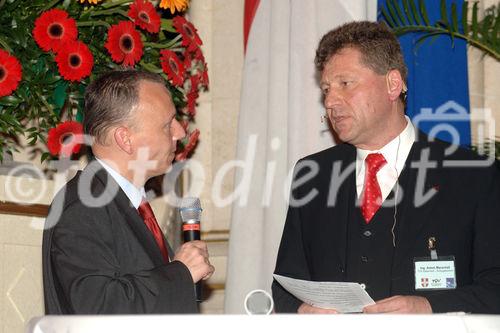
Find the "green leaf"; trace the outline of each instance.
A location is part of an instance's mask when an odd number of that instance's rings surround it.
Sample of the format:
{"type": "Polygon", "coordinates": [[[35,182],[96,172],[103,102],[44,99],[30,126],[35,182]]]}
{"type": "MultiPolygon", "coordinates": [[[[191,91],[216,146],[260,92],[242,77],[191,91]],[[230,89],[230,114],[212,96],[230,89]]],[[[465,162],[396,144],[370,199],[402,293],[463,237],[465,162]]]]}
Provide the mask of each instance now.
{"type": "Polygon", "coordinates": [[[417,25],[422,25],[423,23],[422,19],[421,18],[420,14],[416,7],[415,0],[409,0],[411,9],[412,12],[417,25]]]}
{"type": "Polygon", "coordinates": [[[83,103],[77,103],[76,106],[77,111],[75,116],[75,120],[78,122],[83,123],[84,114],[83,113],[83,103]]]}
{"type": "Polygon", "coordinates": [[[41,162],[43,162],[51,157],[51,154],[48,152],[43,152],[41,156],[41,162]]]}
{"type": "Polygon", "coordinates": [[[0,46],[10,53],[12,54],[13,52],[12,48],[10,47],[6,41],[1,38],[0,39],[0,46]]]}
{"type": "Polygon", "coordinates": [[[45,7],[40,10],[38,14],[40,14],[44,11],[48,10],[52,8],[58,3],[62,0],[54,0],[47,3],[47,5],[45,7]]]}
{"type": "Polygon", "coordinates": [[[408,21],[410,25],[415,25],[415,21],[413,17],[411,12],[410,12],[409,0],[402,0],[404,11],[405,14],[408,21]]]}
{"type": "Polygon", "coordinates": [[[461,19],[462,27],[464,35],[467,35],[468,31],[468,25],[467,21],[468,9],[469,9],[468,5],[468,1],[464,1],[462,5],[462,15],[461,19]]]}
{"type": "Polygon", "coordinates": [[[475,39],[477,38],[479,28],[478,19],[478,2],[475,2],[473,6],[472,19],[471,26],[472,34],[472,38],[475,39]]]}
{"type": "Polygon", "coordinates": [[[53,99],[53,103],[56,107],[57,108],[62,108],[66,100],[67,96],[67,92],[68,82],[64,80],[60,80],[57,84],[55,90],[54,88],[54,93],[52,97],[53,99]]]}
{"type": "Polygon", "coordinates": [[[399,18],[403,25],[405,25],[409,24],[406,17],[404,16],[400,6],[398,0],[394,0],[393,3],[395,9],[399,18]]]}
{"type": "Polygon", "coordinates": [[[431,25],[428,17],[427,11],[425,5],[425,1],[423,0],[419,0],[420,14],[421,12],[424,21],[427,26],[429,26],[431,25]]]}
{"type": "Polygon", "coordinates": [[[457,8],[455,3],[452,3],[451,6],[451,12],[452,24],[450,25],[452,29],[452,32],[458,32],[458,21],[457,8]]]}
{"type": "Polygon", "coordinates": [[[166,19],[162,18],[161,21],[161,29],[169,32],[176,33],[177,33],[176,29],[172,26],[173,20],[171,19],[166,19]]]}
{"type": "Polygon", "coordinates": [[[447,26],[449,24],[448,21],[448,17],[446,7],[446,0],[441,0],[440,2],[440,6],[441,20],[443,23],[443,24],[447,26]]]}
{"type": "Polygon", "coordinates": [[[500,42],[499,34],[500,30],[500,5],[496,8],[498,9],[496,18],[494,26],[491,34],[492,36],[493,45],[496,47],[498,47],[500,42]]]}
{"type": "Polygon", "coordinates": [[[489,33],[489,29],[491,21],[491,16],[487,15],[488,16],[485,16],[482,22],[482,26],[481,33],[484,40],[485,41],[489,41],[490,39],[489,33]]]}
{"type": "Polygon", "coordinates": [[[10,96],[5,96],[0,99],[0,104],[6,106],[18,106],[21,101],[20,99],[13,95],[8,95],[10,96]]]}

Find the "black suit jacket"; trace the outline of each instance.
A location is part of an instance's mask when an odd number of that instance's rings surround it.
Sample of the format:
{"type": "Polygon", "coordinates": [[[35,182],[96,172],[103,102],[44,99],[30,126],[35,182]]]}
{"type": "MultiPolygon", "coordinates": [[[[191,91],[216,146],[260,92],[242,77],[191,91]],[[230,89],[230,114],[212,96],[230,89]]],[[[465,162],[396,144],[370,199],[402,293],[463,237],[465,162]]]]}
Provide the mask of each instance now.
{"type": "Polygon", "coordinates": [[[93,161],[83,171],[78,173],[56,196],[50,208],[43,236],[43,282],[46,314],[106,314],[173,313],[192,313],[198,311],[194,296],[193,280],[187,267],[177,260],[164,265],[161,253],[151,233],[145,225],[137,211],[131,204],[128,198],[111,176],[103,169],[97,161],[93,161]]]}
{"type": "MultiPolygon", "coordinates": [[[[402,186],[403,201],[398,206],[396,244],[391,265],[391,295],[419,295],[428,298],[434,312],[462,311],[476,313],[500,313],[500,181],[498,164],[481,167],[466,166],[458,167],[445,166],[451,161],[472,160],[478,163],[481,159],[469,151],[459,148],[453,152],[447,151],[451,146],[441,141],[429,142],[421,132],[411,150],[401,177],[408,179],[402,186]],[[431,236],[436,237],[438,256],[455,256],[457,286],[456,290],[415,292],[413,258],[430,256],[426,241],[431,236]],[[436,167],[427,170],[425,178],[418,168],[427,155],[429,163],[436,167]],[[424,204],[421,199],[433,193],[424,204]]],[[[356,148],[347,144],[341,144],[307,157],[298,163],[313,163],[319,166],[319,173],[292,189],[291,195],[296,200],[315,193],[314,199],[307,204],[297,207],[289,207],[278,255],[275,273],[301,279],[317,281],[345,281],[348,211],[353,204],[351,195],[355,188],[355,166],[356,148]]],[[[301,303],[274,281],[272,289],[277,312],[296,312],[301,303]]],[[[296,167],[295,179],[302,177],[311,169],[296,167]]]]}

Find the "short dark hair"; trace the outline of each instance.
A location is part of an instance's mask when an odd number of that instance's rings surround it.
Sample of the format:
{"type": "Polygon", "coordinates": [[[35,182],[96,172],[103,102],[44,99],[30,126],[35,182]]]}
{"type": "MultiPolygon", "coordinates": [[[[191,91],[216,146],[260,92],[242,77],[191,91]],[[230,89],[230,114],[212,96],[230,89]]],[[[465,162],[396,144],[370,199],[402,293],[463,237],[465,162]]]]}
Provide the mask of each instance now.
{"type": "Polygon", "coordinates": [[[124,122],[130,118],[133,107],[138,103],[139,95],[139,83],[142,81],[148,81],[164,85],[166,81],[159,75],[154,73],[130,69],[116,70],[107,72],[100,76],[87,87],[84,99],[84,116],[83,125],[85,134],[91,135],[99,144],[105,144],[104,140],[107,130],[111,127],[124,122]]]}
{"type": "Polygon", "coordinates": [[[407,67],[406,67],[400,45],[396,37],[385,23],[379,23],[367,21],[360,21],[347,23],[329,32],[322,37],[316,52],[315,64],[318,71],[322,72],[326,64],[332,56],[336,54],[344,48],[351,47],[360,51],[362,55],[361,60],[368,67],[378,74],[383,75],[389,71],[395,69],[399,71],[405,84],[407,80],[407,67]]]}

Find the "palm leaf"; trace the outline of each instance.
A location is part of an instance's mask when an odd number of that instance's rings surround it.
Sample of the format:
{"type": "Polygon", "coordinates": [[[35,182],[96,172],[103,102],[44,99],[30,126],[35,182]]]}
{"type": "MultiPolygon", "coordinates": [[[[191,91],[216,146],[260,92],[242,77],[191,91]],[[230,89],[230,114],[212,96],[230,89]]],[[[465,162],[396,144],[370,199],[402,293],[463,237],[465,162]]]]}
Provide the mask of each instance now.
{"type": "MultiPolygon", "coordinates": [[[[400,35],[411,32],[419,32],[430,37],[442,34],[450,37],[453,47],[455,38],[463,39],[470,45],[478,48],[487,54],[500,61],[500,43],[499,39],[500,25],[500,6],[493,6],[485,10],[485,14],[482,20],[478,20],[478,13],[479,9],[477,1],[473,4],[470,25],[468,22],[469,9],[471,8],[466,0],[462,6],[462,14],[459,21],[458,9],[456,3],[452,3],[449,10],[445,0],[440,0],[440,19],[433,24],[429,20],[424,0],[418,0],[418,7],[416,0],[387,0],[385,7],[381,7],[380,11],[383,17],[396,35],[400,35]]],[[[425,37],[420,40],[423,41],[427,39],[425,37]]]]}
{"type": "Polygon", "coordinates": [[[462,14],[461,21],[463,32],[466,36],[468,32],[467,14],[468,16],[468,1],[464,1],[462,7],[462,14]]]}
{"type": "Polygon", "coordinates": [[[441,20],[444,25],[448,25],[448,16],[446,6],[446,0],[441,0],[440,3],[441,20]]]}
{"type": "Polygon", "coordinates": [[[401,9],[400,5],[398,0],[392,0],[393,4],[394,7],[399,18],[403,25],[408,25],[409,23],[409,22],[401,9]]]}
{"type": "Polygon", "coordinates": [[[479,27],[478,20],[478,4],[476,1],[473,6],[472,19],[471,27],[472,33],[472,38],[475,39],[477,38],[478,30],[478,25],[479,27]]]}
{"type": "Polygon", "coordinates": [[[390,14],[390,16],[394,22],[396,27],[397,26],[404,25],[404,22],[401,21],[400,18],[395,9],[394,4],[397,0],[396,1],[392,0],[387,0],[387,8],[390,14]]]}
{"type": "Polygon", "coordinates": [[[430,26],[430,22],[428,18],[427,11],[426,9],[424,0],[419,0],[419,4],[420,12],[421,13],[425,23],[425,25],[430,26]]]}
{"type": "Polygon", "coordinates": [[[457,8],[455,3],[452,3],[451,8],[451,15],[452,21],[450,26],[452,27],[452,32],[459,32],[458,25],[457,8]]]}
{"type": "Polygon", "coordinates": [[[421,25],[423,21],[420,17],[419,10],[418,12],[414,1],[410,1],[410,3],[411,11],[414,16],[416,23],[416,25],[421,25]]]}
{"type": "Polygon", "coordinates": [[[404,12],[406,16],[408,19],[408,23],[411,25],[415,25],[416,23],[412,14],[410,11],[409,5],[409,1],[408,0],[404,0],[402,1],[403,5],[404,12]]]}

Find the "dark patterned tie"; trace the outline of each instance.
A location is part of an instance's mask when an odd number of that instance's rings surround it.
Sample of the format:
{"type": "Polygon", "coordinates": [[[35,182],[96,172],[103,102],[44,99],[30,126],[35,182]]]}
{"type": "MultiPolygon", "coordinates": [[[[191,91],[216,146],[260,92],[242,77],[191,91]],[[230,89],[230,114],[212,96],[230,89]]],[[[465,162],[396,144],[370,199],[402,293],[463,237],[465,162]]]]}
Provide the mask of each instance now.
{"type": "Polygon", "coordinates": [[[167,263],[169,262],[168,251],[164,239],[162,232],[158,224],[151,207],[147,201],[143,199],[139,207],[138,206],[138,211],[142,218],[143,218],[144,222],[153,235],[154,238],[161,252],[165,262],[167,263]]]}
{"type": "Polygon", "coordinates": [[[361,208],[362,214],[367,224],[371,221],[372,218],[380,207],[382,203],[382,196],[380,187],[376,176],[378,171],[387,163],[383,155],[379,153],[374,153],[367,156],[365,160],[365,174],[364,189],[361,208]]]}

